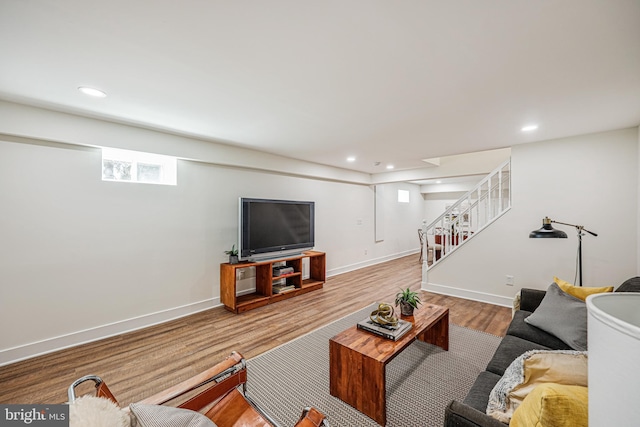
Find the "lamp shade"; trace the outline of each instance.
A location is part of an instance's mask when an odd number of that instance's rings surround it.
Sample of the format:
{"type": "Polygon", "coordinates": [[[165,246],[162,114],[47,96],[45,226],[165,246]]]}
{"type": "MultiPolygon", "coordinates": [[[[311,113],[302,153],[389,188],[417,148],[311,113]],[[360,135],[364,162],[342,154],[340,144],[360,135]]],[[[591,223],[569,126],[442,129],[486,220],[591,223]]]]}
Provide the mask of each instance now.
{"type": "Polygon", "coordinates": [[[567,238],[567,234],[562,231],[554,229],[551,224],[551,219],[546,216],[543,220],[542,228],[533,231],[529,234],[529,238],[567,238]]]}
{"type": "Polygon", "coordinates": [[[640,293],[616,292],[596,294],[587,297],[586,303],[588,314],[588,374],[589,426],[626,426],[637,425],[640,418],[640,406],[637,399],[640,388],[640,371],[638,367],[638,357],[640,350],[640,293]]]}

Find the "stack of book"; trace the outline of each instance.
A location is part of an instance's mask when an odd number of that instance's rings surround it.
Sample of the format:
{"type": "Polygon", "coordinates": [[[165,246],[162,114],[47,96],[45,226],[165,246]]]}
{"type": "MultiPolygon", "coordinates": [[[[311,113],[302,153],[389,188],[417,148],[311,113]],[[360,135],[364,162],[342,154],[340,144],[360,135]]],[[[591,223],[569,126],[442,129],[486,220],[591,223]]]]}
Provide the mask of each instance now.
{"type": "Polygon", "coordinates": [[[383,325],[375,323],[368,318],[357,323],[357,328],[358,328],[395,341],[399,339],[404,335],[412,328],[412,324],[410,322],[400,319],[399,318],[397,326],[383,325]]]}
{"type": "Polygon", "coordinates": [[[272,287],[272,293],[277,294],[281,293],[295,289],[295,285],[287,285],[286,281],[283,283],[277,283],[279,284],[274,283],[272,287]]]}

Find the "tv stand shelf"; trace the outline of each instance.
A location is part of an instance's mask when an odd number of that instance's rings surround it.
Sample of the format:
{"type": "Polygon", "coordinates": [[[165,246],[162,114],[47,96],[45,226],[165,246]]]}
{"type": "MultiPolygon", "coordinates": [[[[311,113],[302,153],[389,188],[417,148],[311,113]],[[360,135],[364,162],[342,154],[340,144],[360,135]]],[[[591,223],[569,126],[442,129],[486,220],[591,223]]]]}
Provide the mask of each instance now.
{"type": "Polygon", "coordinates": [[[308,251],[297,256],[281,258],[262,262],[244,262],[236,264],[222,263],[220,267],[220,289],[221,301],[227,310],[238,314],[249,310],[306,293],[323,287],[326,277],[326,263],[325,252],[308,251]],[[249,294],[237,295],[237,270],[254,267],[256,271],[255,280],[255,292],[249,294]],[[282,263],[293,268],[293,273],[279,276],[273,276],[273,265],[282,263]],[[309,279],[302,279],[302,265],[305,258],[309,260],[309,279]],[[283,290],[279,293],[274,292],[274,282],[284,281],[289,289],[283,290]]]}

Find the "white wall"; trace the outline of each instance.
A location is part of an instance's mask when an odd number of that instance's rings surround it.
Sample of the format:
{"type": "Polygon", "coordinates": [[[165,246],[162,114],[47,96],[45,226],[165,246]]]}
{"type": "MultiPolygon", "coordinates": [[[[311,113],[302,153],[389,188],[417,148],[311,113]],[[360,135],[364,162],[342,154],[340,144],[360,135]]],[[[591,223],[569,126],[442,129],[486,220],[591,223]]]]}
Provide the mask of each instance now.
{"type": "Polygon", "coordinates": [[[528,239],[529,232],[540,227],[543,216],[567,223],[582,225],[599,235],[595,237],[589,235],[583,236],[583,270],[585,286],[617,286],[628,278],[636,275],[638,270],[638,128],[629,129],[516,146],[512,147],[512,209],[498,221],[483,231],[446,260],[429,271],[425,289],[508,305],[520,287],[544,289],[552,282],[554,275],[569,281],[574,281],[577,249],[577,233],[573,227],[557,226],[568,234],[568,239],[528,239]],[[505,275],[514,275],[515,287],[505,286],[505,275]]]}
{"type": "MultiPolygon", "coordinates": [[[[227,261],[223,251],[237,241],[238,201],[239,196],[311,200],[316,201],[316,249],[327,253],[328,274],[335,274],[419,251],[417,231],[423,211],[418,186],[407,184],[387,184],[390,193],[400,186],[411,189],[412,204],[400,206],[395,199],[386,204],[386,239],[376,244],[373,231],[374,209],[373,187],[366,185],[312,178],[185,160],[178,160],[178,186],[167,186],[106,182],[101,181],[101,154],[99,149],[72,145],[25,143],[26,138],[0,137],[0,325],[0,364],[155,323],[219,305],[219,263],[227,261]]],[[[131,139],[143,134],[149,144],[156,132],[132,128],[131,139]]],[[[127,139],[126,125],[106,124],[117,127],[121,143],[127,139]]],[[[179,153],[184,138],[176,137],[174,150],[179,153]]],[[[91,126],[82,129],[85,142],[91,135],[91,126]]],[[[73,118],[84,126],[92,119],[73,118]]],[[[55,140],[65,140],[61,129],[55,140]]],[[[162,135],[165,145],[173,136],[162,135]]],[[[43,137],[42,127],[33,125],[43,137]]]]}
{"type": "Polygon", "coordinates": [[[374,256],[382,256],[385,252],[398,253],[404,253],[414,248],[419,248],[418,228],[421,226],[423,213],[423,200],[420,193],[420,186],[408,183],[392,183],[388,184],[379,184],[378,186],[384,187],[385,202],[383,205],[385,211],[383,215],[385,229],[383,242],[378,242],[374,248],[374,256]],[[408,191],[409,195],[410,203],[398,203],[398,190],[408,191]]]}
{"type": "MultiPolygon", "coordinates": [[[[382,184],[389,199],[385,205],[385,241],[374,242],[374,191],[362,174],[280,158],[281,172],[276,172],[272,156],[173,135],[0,101],[0,324],[21,326],[0,329],[0,364],[213,307],[219,302],[219,263],[226,261],[223,251],[237,240],[237,198],[245,196],[316,200],[317,249],[327,252],[328,274],[335,274],[419,251],[417,229],[425,215],[425,204],[416,185],[401,183],[382,184]],[[178,161],[178,187],[101,182],[100,150],[75,144],[115,146],[171,154],[200,161],[178,161]],[[397,188],[410,190],[411,205],[397,204],[397,188]],[[34,137],[66,144],[30,143],[34,137]]],[[[634,129],[513,147],[513,209],[496,225],[465,245],[476,250],[458,252],[429,273],[432,289],[479,299],[506,301],[522,286],[545,288],[554,274],[572,280],[576,244],[574,233],[567,229],[570,239],[546,241],[527,239],[528,232],[538,227],[544,214],[565,222],[580,223],[601,234],[596,238],[585,236],[585,284],[617,284],[637,272],[638,130],[634,129]],[[504,287],[504,274],[515,275],[516,287],[504,287]]]]}
{"type": "Polygon", "coordinates": [[[220,165],[255,169],[277,173],[364,184],[371,184],[371,176],[367,174],[293,159],[212,141],[176,135],[54,111],[0,100],[0,134],[81,145],[120,148],[168,155],[220,165]]]}

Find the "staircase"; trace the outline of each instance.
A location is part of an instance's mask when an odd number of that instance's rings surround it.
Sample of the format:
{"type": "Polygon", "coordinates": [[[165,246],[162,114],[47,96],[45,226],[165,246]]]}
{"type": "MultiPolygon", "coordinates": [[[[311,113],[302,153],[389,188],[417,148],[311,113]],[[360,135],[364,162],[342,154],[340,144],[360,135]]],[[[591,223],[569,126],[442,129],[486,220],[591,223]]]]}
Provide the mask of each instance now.
{"type": "Polygon", "coordinates": [[[458,200],[434,221],[428,225],[423,221],[421,232],[422,236],[422,243],[423,265],[424,272],[441,262],[501,216],[511,208],[510,175],[511,162],[510,158],[489,174],[470,191],[458,200]]]}

